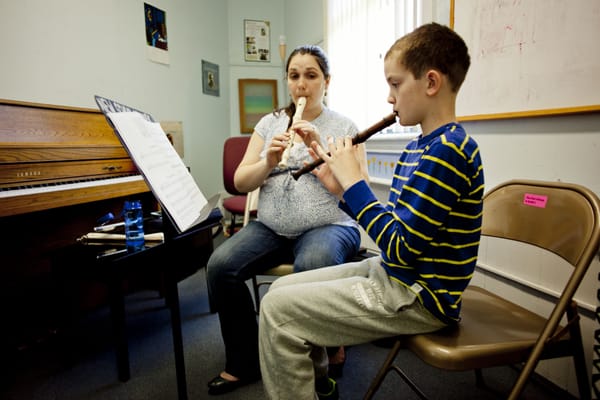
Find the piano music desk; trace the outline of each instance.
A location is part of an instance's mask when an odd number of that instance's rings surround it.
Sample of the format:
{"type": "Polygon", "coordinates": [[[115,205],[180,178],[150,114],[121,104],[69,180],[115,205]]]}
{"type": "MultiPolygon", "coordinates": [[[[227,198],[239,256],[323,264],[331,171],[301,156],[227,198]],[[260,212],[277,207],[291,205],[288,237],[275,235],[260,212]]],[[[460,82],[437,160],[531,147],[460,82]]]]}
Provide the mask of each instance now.
{"type": "Polygon", "coordinates": [[[207,261],[213,249],[212,228],[219,225],[222,217],[220,210],[216,207],[207,220],[180,234],[165,232],[165,242],[150,245],[139,251],[131,253],[123,253],[97,258],[104,247],[79,244],[74,244],[59,251],[53,260],[54,268],[58,274],[57,278],[65,283],[80,279],[99,281],[106,285],[108,289],[110,311],[116,352],[118,379],[126,382],[130,377],[129,355],[126,328],[125,306],[123,286],[129,279],[145,275],[158,275],[162,278],[166,304],[170,309],[177,383],[179,399],[187,399],[187,394],[179,298],[177,283],[183,278],[194,272],[207,261]]]}

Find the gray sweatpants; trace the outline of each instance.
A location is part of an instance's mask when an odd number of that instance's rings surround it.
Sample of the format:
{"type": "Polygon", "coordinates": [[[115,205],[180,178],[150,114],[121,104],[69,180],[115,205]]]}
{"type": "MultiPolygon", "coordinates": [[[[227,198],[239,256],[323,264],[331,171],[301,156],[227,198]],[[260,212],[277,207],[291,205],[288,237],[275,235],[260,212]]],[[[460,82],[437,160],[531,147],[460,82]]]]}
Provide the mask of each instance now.
{"type": "Polygon", "coordinates": [[[312,400],[316,398],[314,385],[316,377],[326,376],[327,371],[327,357],[325,346],[354,345],[400,334],[423,333],[440,329],[445,325],[428,312],[416,299],[416,295],[409,289],[390,279],[380,264],[380,257],[373,257],[362,261],[297,273],[278,278],[271,286],[261,302],[259,329],[259,344],[262,379],[268,398],[287,400],[312,400]]]}

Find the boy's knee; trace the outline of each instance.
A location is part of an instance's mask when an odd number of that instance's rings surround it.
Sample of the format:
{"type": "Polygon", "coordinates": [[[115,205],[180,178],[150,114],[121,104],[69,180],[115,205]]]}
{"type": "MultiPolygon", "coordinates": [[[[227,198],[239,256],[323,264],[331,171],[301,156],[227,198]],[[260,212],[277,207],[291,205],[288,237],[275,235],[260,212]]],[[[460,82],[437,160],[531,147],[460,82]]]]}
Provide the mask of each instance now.
{"type": "MultiPolygon", "coordinates": [[[[281,286],[285,284],[286,276],[280,276],[271,283],[268,287],[267,293],[265,295],[270,293],[275,290],[281,286]]],[[[263,301],[262,299],[261,302],[263,301]]]]}
{"type": "Polygon", "coordinates": [[[276,306],[276,301],[272,300],[273,296],[272,289],[271,287],[264,295],[261,300],[260,305],[260,310],[259,312],[261,320],[269,320],[268,316],[272,315],[274,307],[276,306]]]}

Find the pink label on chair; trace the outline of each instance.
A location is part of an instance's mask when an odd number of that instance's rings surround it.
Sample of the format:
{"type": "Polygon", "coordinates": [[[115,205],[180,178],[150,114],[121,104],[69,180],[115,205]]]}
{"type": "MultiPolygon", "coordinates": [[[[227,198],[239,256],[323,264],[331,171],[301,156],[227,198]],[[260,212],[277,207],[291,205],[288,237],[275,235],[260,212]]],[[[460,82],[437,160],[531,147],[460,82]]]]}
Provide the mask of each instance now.
{"type": "Polygon", "coordinates": [[[524,196],[523,204],[527,205],[541,208],[545,208],[547,203],[548,197],[544,195],[539,195],[527,193],[524,196]]]}

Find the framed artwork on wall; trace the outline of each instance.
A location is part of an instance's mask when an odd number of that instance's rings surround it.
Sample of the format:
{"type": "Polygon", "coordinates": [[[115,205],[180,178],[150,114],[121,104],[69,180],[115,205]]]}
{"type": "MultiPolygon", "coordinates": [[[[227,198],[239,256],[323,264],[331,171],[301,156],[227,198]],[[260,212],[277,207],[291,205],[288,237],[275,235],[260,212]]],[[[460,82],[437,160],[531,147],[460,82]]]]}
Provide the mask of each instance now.
{"type": "Polygon", "coordinates": [[[244,20],[244,60],[249,61],[270,62],[271,57],[270,50],[270,21],[250,20],[244,20]]]}
{"type": "Polygon", "coordinates": [[[273,79],[238,79],[239,103],[240,127],[241,133],[252,133],[255,126],[262,116],[271,112],[276,109],[278,104],[277,91],[277,80],[273,79]]]}
{"type": "Polygon", "coordinates": [[[202,60],[202,83],[203,93],[208,95],[219,96],[219,65],[215,64],[202,60]]]}
{"type": "Polygon", "coordinates": [[[146,52],[147,56],[151,61],[163,64],[169,64],[168,41],[166,19],[166,12],[151,5],[144,2],[145,25],[146,41],[146,52]]]}

